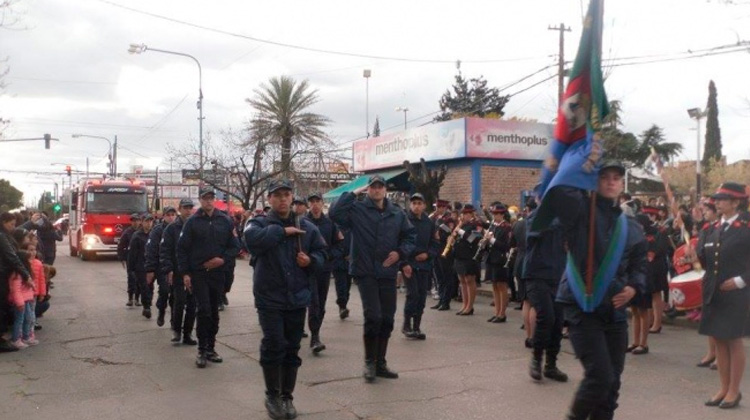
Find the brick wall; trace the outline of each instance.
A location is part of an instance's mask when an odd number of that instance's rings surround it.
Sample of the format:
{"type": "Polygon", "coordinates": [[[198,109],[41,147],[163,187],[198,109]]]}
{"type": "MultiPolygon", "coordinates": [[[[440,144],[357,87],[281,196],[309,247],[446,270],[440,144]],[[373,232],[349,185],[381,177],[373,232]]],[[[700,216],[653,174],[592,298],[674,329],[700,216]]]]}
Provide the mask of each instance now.
{"type": "Polygon", "coordinates": [[[520,194],[522,190],[531,190],[539,180],[540,169],[534,168],[523,168],[482,166],[481,171],[482,193],[481,202],[486,205],[498,200],[507,205],[517,205],[521,207],[519,202],[520,198],[520,194]]]}
{"type": "Polygon", "coordinates": [[[453,167],[449,168],[439,194],[440,198],[446,200],[453,202],[458,201],[463,203],[467,203],[471,202],[471,196],[472,192],[471,183],[471,166],[466,166],[464,167],[453,167]]]}

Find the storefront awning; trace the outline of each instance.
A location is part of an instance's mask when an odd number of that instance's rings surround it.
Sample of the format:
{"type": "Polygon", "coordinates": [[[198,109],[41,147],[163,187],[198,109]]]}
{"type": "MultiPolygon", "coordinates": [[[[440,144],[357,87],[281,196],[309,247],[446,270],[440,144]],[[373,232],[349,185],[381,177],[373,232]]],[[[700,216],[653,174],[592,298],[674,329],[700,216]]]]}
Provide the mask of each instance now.
{"type": "Polygon", "coordinates": [[[389,190],[403,190],[405,191],[409,189],[408,180],[408,175],[406,169],[398,169],[394,170],[367,174],[359,177],[344,185],[338,187],[324,194],[323,198],[327,201],[332,201],[338,198],[343,192],[351,192],[358,193],[362,191],[367,187],[367,183],[370,177],[377,174],[383,177],[388,184],[387,186],[389,190]]]}

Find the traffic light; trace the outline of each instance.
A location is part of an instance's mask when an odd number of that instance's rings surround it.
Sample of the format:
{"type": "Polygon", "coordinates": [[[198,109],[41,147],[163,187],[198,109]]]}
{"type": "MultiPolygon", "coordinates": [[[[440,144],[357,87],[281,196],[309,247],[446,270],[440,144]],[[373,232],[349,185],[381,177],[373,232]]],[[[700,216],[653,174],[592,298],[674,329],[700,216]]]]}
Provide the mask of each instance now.
{"type": "Polygon", "coordinates": [[[49,134],[44,134],[45,148],[46,149],[50,149],[51,137],[51,135],[49,134]]]}
{"type": "Polygon", "coordinates": [[[71,176],[71,167],[70,165],[66,165],[65,170],[68,176],[71,176]]]}
{"type": "Polygon", "coordinates": [[[61,203],[55,203],[52,208],[55,213],[60,213],[60,212],[62,208],[60,204],[61,203]]]}

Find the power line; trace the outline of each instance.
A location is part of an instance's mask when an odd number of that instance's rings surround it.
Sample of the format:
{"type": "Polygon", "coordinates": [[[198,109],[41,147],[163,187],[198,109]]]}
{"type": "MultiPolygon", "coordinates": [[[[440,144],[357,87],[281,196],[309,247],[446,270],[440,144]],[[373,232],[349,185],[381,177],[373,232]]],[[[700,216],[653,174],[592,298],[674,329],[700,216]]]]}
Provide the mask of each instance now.
{"type": "MultiPolygon", "coordinates": [[[[167,16],[130,7],[106,0],[96,0],[102,3],[135,13],[202,30],[275,46],[331,55],[391,61],[409,62],[416,63],[427,63],[450,64],[455,63],[455,59],[448,60],[442,59],[416,59],[401,57],[382,56],[351,52],[331,50],[278,42],[220,29],[185,21],[167,16]]],[[[483,60],[460,60],[464,63],[478,64],[485,63],[498,63],[539,59],[541,57],[520,57],[518,58],[483,60]]]]}

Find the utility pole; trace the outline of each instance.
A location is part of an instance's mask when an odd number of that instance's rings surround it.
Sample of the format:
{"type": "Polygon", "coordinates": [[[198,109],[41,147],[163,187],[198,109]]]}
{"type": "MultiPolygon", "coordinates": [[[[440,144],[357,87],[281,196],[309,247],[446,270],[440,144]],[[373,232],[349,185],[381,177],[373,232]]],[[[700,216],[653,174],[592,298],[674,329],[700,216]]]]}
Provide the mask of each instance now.
{"type": "Polygon", "coordinates": [[[560,23],[560,25],[555,27],[551,26],[548,26],[548,30],[552,30],[559,31],[559,50],[558,73],[558,109],[562,104],[564,93],[564,77],[565,73],[564,64],[564,34],[571,31],[571,27],[566,27],[564,23],[560,23]]]}
{"type": "Polygon", "coordinates": [[[117,135],[115,135],[114,138],[114,142],[112,154],[112,174],[111,174],[115,179],[117,176],[117,135]]]}

